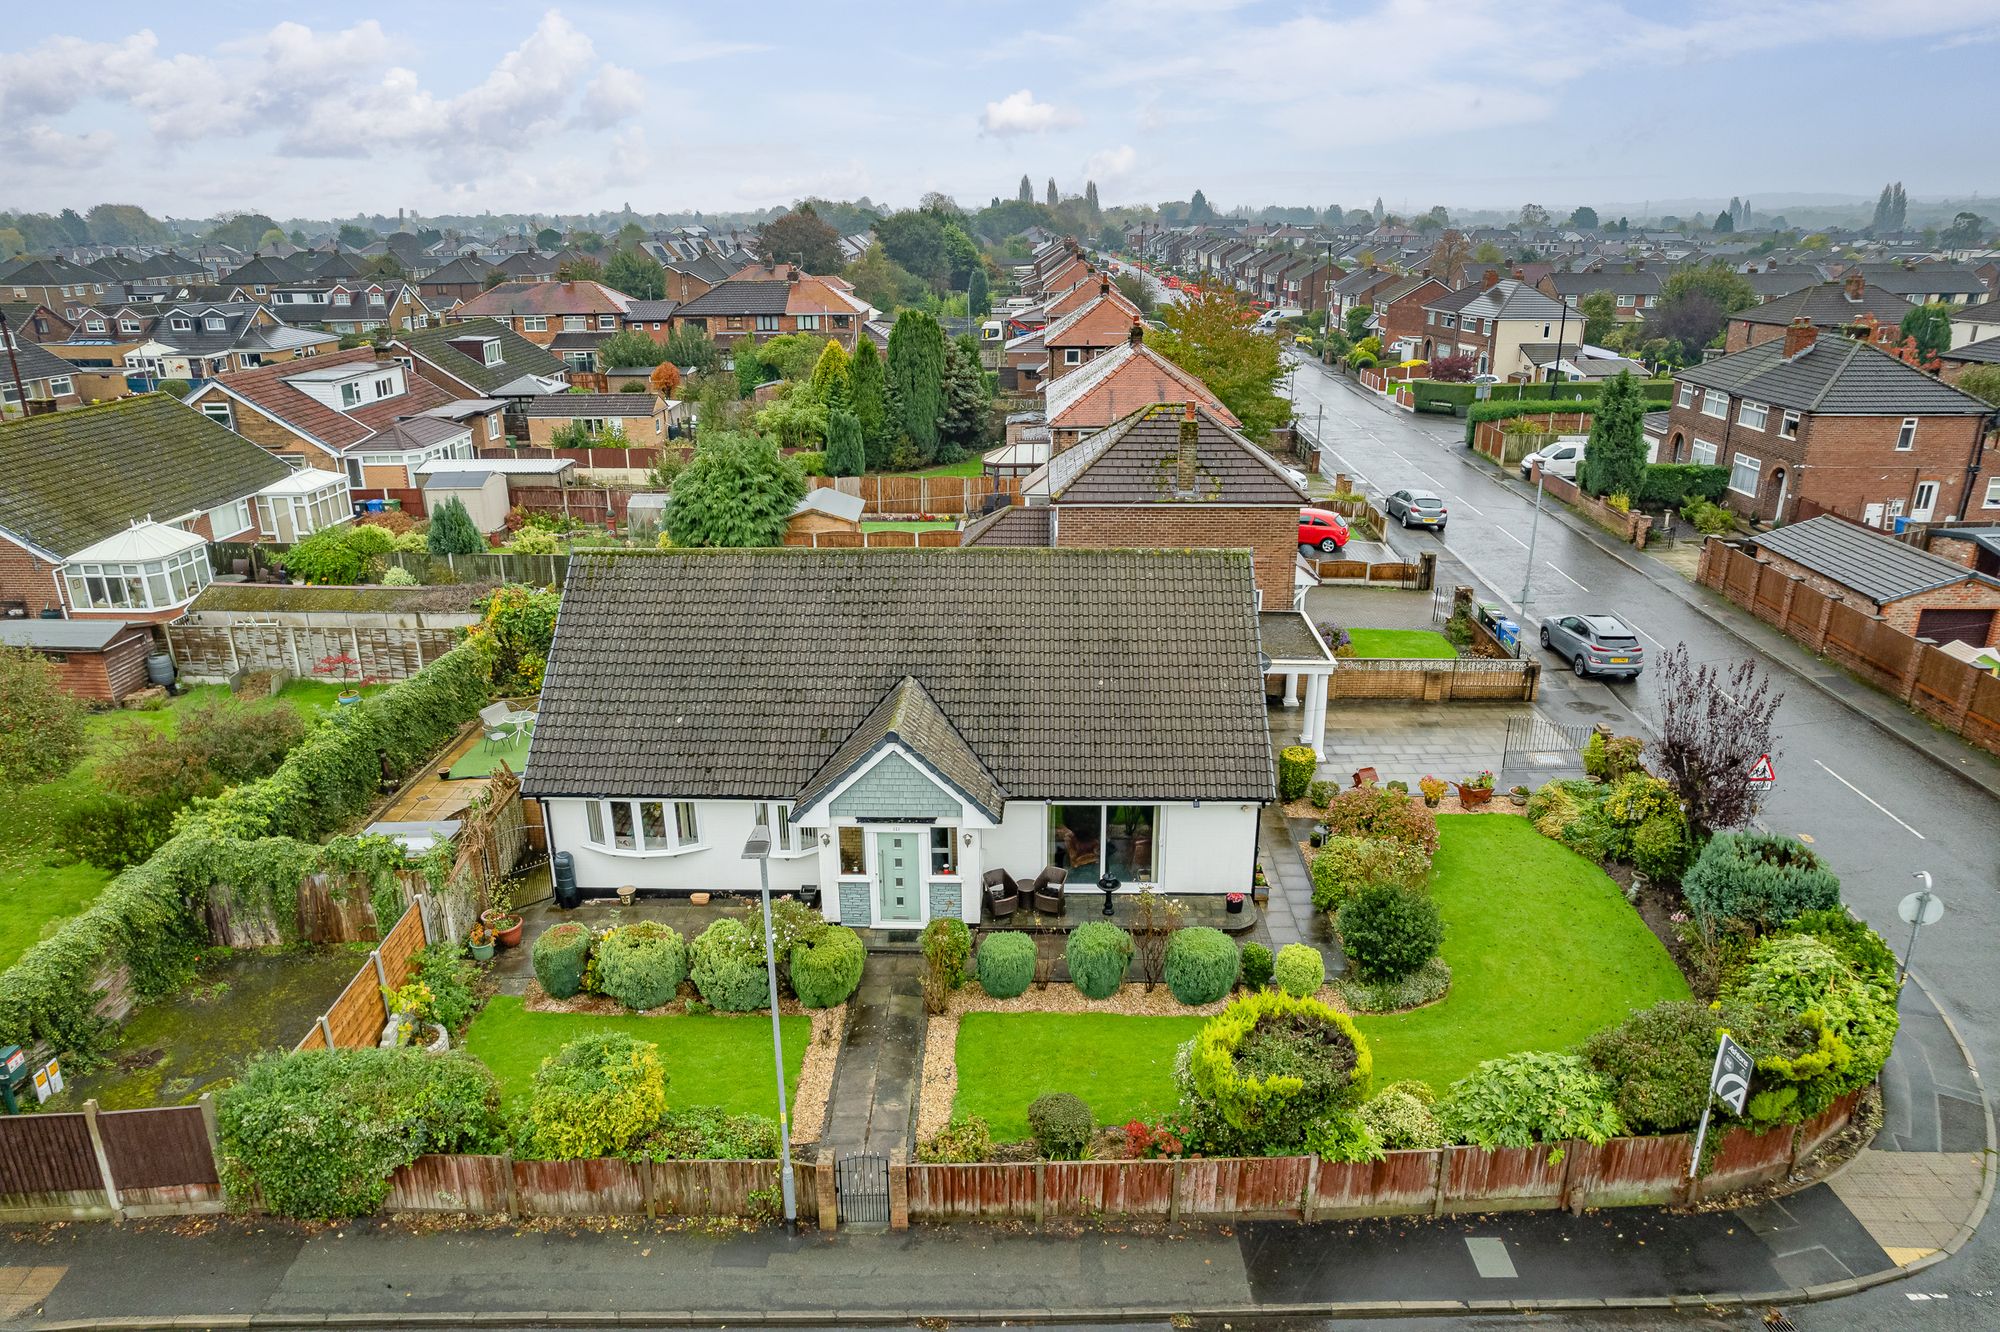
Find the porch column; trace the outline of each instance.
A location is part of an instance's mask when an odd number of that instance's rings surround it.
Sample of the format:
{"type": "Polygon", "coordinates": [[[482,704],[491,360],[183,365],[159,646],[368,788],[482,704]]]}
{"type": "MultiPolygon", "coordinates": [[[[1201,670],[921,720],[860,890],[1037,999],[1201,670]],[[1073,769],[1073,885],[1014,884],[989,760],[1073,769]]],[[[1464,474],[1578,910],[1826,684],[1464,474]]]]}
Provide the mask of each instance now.
{"type": "Polygon", "coordinates": [[[1298,672],[1290,672],[1285,675],[1285,690],[1282,705],[1288,708],[1300,706],[1300,694],[1299,690],[1300,676],[1298,672]]]}
{"type": "Polygon", "coordinates": [[[1325,727],[1330,678],[1326,673],[1317,673],[1310,678],[1310,690],[1307,708],[1307,730],[1301,741],[1311,745],[1317,757],[1325,759],[1325,727]]]}

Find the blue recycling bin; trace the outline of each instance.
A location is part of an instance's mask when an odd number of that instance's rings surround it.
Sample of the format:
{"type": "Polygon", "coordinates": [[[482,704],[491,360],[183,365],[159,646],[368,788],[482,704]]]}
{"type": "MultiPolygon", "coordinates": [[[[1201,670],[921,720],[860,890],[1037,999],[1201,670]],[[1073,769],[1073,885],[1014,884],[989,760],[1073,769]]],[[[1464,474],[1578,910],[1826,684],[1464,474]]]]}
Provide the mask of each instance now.
{"type": "Polygon", "coordinates": [[[369,499],[365,501],[366,507],[368,512],[375,513],[383,512],[385,507],[384,500],[377,498],[375,499],[369,499]]]}
{"type": "Polygon", "coordinates": [[[1495,623],[1495,634],[1500,642],[1511,649],[1518,648],[1520,636],[1520,630],[1517,622],[1508,618],[1500,618],[1495,623]]]}

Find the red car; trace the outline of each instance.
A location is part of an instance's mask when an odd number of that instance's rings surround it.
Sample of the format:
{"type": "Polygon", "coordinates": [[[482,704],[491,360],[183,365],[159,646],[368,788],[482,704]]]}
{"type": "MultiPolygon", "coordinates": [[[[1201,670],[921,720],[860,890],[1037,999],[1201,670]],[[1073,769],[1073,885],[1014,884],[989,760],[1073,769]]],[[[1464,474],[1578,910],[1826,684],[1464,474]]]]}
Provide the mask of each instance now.
{"type": "Polygon", "coordinates": [[[1349,531],[1343,519],[1337,514],[1330,511],[1307,508],[1300,511],[1298,534],[1298,541],[1301,546],[1315,547],[1323,553],[1332,554],[1345,547],[1349,539],[1349,531]]]}

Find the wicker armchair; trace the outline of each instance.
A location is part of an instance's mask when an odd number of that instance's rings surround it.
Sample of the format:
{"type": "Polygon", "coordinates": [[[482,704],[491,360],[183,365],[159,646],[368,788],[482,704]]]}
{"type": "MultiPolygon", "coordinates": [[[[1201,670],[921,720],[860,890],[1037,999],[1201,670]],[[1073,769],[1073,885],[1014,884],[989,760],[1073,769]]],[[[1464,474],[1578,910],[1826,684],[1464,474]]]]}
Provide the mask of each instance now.
{"type": "Polygon", "coordinates": [[[1009,919],[1021,905],[1021,894],[1019,886],[1008,871],[1002,867],[986,871],[982,880],[982,893],[987,914],[996,919],[1009,919]]]}
{"type": "Polygon", "coordinates": [[[1065,913],[1065,886],[1069,871],[1065,868],[1049,865],[1034,880],[1031,891],[1033,908],[1036,912],[1060,916],[1065,913]]]}

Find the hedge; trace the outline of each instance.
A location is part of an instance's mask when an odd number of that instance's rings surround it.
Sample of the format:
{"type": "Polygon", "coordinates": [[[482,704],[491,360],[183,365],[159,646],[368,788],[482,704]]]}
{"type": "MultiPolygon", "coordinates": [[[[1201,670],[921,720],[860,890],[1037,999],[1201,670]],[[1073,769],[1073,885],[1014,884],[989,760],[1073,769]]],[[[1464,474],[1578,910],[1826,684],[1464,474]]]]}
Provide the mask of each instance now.
{"type": "Polygon", "coordinates": [[[1635,504],[1647,507],[1671,508],[1678,511],[1690,496],[1698,496],[1711,502],[1719,500],[1728,482],[1730,469],[1722,466],[1690,463],[1655,463],[1645,466],[1637,494],[1631,496],[1635,504]]]}
{"type": "Polygon", "coordinates": [[[1468,409],[1465,442],[1470,445],[1480,422],[1505,420],[1517,417],[1555,413],[1576,414],[1581,410],[1574,398],[1563,401],[1547,398],[1529,400],[1476,402],[1468,409]]]}
{"type": "MultiPolygon", "coordinates": [[[[1530,393],[1541,400],[1556,399],[1575,401],[1593,399],[1602,391],[1600,382],[1513,384],[1490,384],[1487,399],[1477,399],[1477,384],[1420,380],[1413,383],[1415,407],[1419,410],[1435,410],[1441,405],[1462,416],[1478,401],[1501,402],[1518,401],[1530,393]]],[[[1649,402],[1665,404],[1673,399],[1674,381],[1670,378],[1638,380],[1642,397],[1649,402]]]]}

